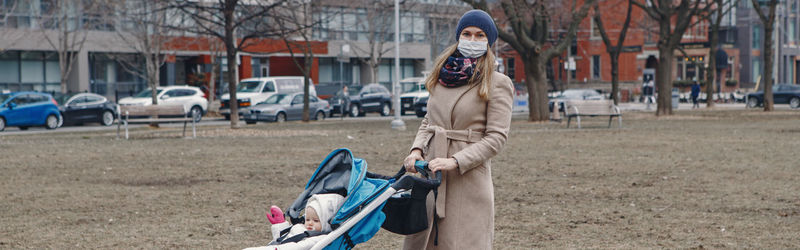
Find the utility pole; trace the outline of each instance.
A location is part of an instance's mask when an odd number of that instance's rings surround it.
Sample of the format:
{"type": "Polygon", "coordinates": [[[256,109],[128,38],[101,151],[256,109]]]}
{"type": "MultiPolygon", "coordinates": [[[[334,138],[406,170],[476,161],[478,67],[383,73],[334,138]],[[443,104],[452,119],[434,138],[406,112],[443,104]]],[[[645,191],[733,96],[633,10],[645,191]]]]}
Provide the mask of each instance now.
{"type": "Polygon", "coordinates": [[[405,123],[403,121],[400,116],[401,110],[400,105],[399,92],[400,70],[400,52],[399,54],[400,46],[400,41],[399,43],[400,36],[399,32],[400,32],[399,24],[400,20],[399,11],[399,0],[394,0],[395,10],[394,17],[395,23],[395,35],[394,33],[395,41],[395,78],[393,82],[392,89],[392,98],[394,113],[394,119],[391,123],[391,128],[393,129],[402,131],[406,129],[405,123]]]}

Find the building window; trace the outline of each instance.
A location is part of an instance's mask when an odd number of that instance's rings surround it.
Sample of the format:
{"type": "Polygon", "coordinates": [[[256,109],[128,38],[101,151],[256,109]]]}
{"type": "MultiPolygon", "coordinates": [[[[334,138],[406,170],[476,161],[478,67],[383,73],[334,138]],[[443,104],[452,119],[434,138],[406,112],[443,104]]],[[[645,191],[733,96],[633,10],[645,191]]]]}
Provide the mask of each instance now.
{"type": "Polygon", "coordinates": [[[515,63],[514,59],[516,58],[507,58],[507,76],[513,81],[515,78],[515,63]]]}
{"type": "Polygon", "coordinates": [[[760,49],[761,47],[761,40],[762,36],[761,34],[761,30],[759,26],[755,26],[753,27],[752,36],[752,48],[755,49],[760,49]]]}
{"type": "Polygon", "coordinates": [[[592,58],[592,79],[600,79],[601,77],[601,65],[600,56],[598,55],[593,55],[592,58]]]}
{"type": "Polygon", "coordinates": [[[591,28],[592,26],[590,37],[590,39],[600,39],[601,37],[600,30],[598,24],[596,23],[594,18],[590,18],[591,28]]]}

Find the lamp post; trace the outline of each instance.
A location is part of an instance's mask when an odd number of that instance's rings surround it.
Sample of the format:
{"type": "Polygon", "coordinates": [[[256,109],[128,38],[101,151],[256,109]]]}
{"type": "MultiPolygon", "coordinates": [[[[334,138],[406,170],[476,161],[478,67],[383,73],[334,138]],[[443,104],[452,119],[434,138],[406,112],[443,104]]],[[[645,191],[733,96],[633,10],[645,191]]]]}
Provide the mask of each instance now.
{"type": "Polygon", "coordinates": [[[344,84],[343,65],[344,61],[348,60],[347,55],[345,54],[349,54],[350,48],[349,44],[342,44],[340,50],[339,55],[337,59],[338,62],[339,60],[340,68],[339,66],[340,76],[339,74],[340,89],[342,88],[344,84]]]}
{"type": "Polygon", "coordinates": [[[406,129],[405,123],[403,121],[400,116],[401,111],[400,106],[399,92],[400,70],[400,61],[399,51],[400,47],[399,45],[400,33],[399,24],[400,20],[399,13],[399,0],[394,0],[395,10],[394,17],[395,23],[395,35],[394,33],[395,41],[395,78],[392,85],[392,98],[394,113],[394,119],[391,123],[392,129],[401,130],[401,131],[406,129]]]}

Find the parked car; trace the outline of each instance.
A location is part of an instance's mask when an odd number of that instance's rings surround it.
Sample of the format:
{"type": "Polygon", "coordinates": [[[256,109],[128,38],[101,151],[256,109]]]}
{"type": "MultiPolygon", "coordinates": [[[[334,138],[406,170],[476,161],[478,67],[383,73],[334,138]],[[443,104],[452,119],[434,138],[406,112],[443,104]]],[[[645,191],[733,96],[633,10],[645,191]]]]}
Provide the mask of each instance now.
{"type": "Polygon", "coordinates": [[[97,122],[105,126],[112,125],[117,114],[116,105],[105,97],[94,93],[77,93],[79,94],[60,95],[56,95],[55,99],[60,103],[59,108],[62,118],[62,124],[71,125],[87,123],[93,122],[97,122]]]}
{"type": "Polygon", "coordinates": [[[14,92],[10,93],[0,94],[0,131],[2,131],[8,126],[16,126],[23,130],[33,126],[43,126],[49,129],[54,129],[58,127],[61,120],[62,119],[58,109],[58,105],[56,101],[50,94],[34,92],[14,92]]]}
{"type": "MultiPolygon", "coordinates": [[[[282,77],[273,77],[249,78],[241,80],[237,86],[237,91],[236,91],[239,109],[238,112],[240,116],[250,113],[246,109],[251,106],[264,101],[271,96],[278,93],[288,94],[304,91],[304,77],[300,76],[284,76],[282,77]]],[[[230,93],[222,94],[220,99],[221,103],[220,112],[224,116],[226,120],[230,120],[230,93]]],[[[316,96],[316,90],[312,81],[309,86],[309,92],[311,96],[316,96]]]]}
{"type": "MultiPolygon", "coordinates": [[[[194,118],[196,122],[199,122],[207,111],[208,102],[202,90],[196,87],[189,86],[183,85],[185,86],[173,86],[157,87],[157,91],[158,105],[182,105],[186,113],[194,118]]],[[[148,88],[133,96],[120,99],[119,101],[119,105],[138,105],[143,106],[152,105],[151,89],[148,88]]]]}
{"type": "Polygon", "coordinates": [[[365,85],[362,87],[354,86],[350,87],[350,96],[351,100],[350,109],[350,116],[354,117],[359,116],[363,116],[368,112],[378,112],[383,116],[387,116],[391,114],[391,94],[389,90],[381,84],[374,83],[365,85]]]}
{"type": "MultiPolygon", "coordinates": [[[[302,120],[304,104],[303,103],[304,92],[298,92],[290,94],[275,94],[271,96],[266,100],[257,104],[249,109],[249,114],[244,116],[244,119],[247,124],[254,124],[258,121],[282,122],[290,120],[302,120]]],[[[322,120],[331,113],[331,108],[327,101],[319,99],[317,96],[309,95],[309,114],[312,115],[312,119],[318,120],[322,120]]]]}
{"type": "Polygon", "coordinates": [[[416,116],[420,118],[424,117],[427,113],[427,104],[429,97],[430,96],[426,96],[417,99],[414,104],[414,108],[416,116]]]}
{"type": "Polygon", "coordinates": [[[401,85],[404,93],[400,95],[401,105],[401,115],[403,115],[408,111],[415,111],[415,107],[414,105],[419,99],[424,97],[428,97],[429,93],[426,89],[425,82],[425,78],[419,77],[414,77],[401,80],[401,85]]]}
{"type": "MultiPolygon", "coordinates": [[[[772,87],[773,97],[774,104],[789,104],[790,107],[794,109],[800,107],[800,85],[786,84],[777,84],[772,87]]],[[[747,94],[747,107],[754,108],[759,106],[763,106],[764,96],[764,91],[763,90],[756,92],[747,94]]]]}
{"type": "Polygon", "coordinates": [[[555,105],[558,105],[558,112],[564,112],[565,104],[566,100],[600,100],[605,99],[597,90],[591,89],[569,89],[564,91],[560,94],[553,98],[549,100],[549,108],[550,112],[553,112],[555,105]]]}

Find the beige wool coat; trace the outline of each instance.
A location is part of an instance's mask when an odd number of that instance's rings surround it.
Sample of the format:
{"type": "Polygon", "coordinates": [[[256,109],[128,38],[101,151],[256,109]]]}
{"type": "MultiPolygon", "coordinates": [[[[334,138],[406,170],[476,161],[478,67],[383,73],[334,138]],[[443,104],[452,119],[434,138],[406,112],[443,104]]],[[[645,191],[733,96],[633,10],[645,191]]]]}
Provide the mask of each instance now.
{"type": "Polygon", "coordinates": [[[443,172],[443,182],[438,191],[438,196],[434,204],[432,191],[428,198],[428,216],[431,223],[434,210],[438,218],[438,233],[430,226],[426,231],[405,237],[404,249],[491,249],[494,229],[494,194],[491,173],[491,159],[501,151],[507,140],[511,120],[513,99],[513,84],[508,77],[497,72],[493,72],[488,101],[481,99],[476,84],[452,88],[437,85],[431,93],[427,107],[428,111],[417,133],[411,149],[422,148],[424,158],[429,161],[435,158],[455,158],[459,165],[457,169],[443,172]],[[434,239],[438,239],[438,245],[434,246],[434,239]]]}

